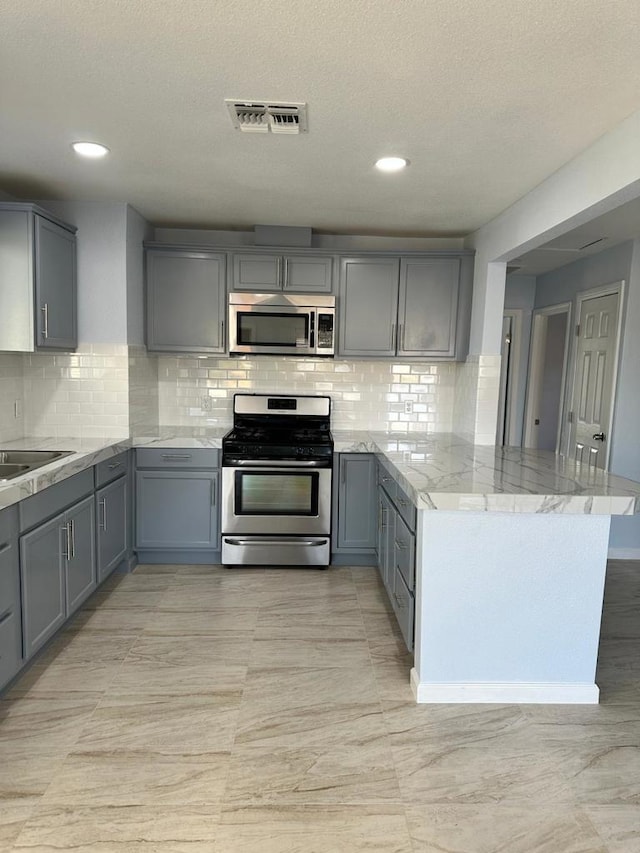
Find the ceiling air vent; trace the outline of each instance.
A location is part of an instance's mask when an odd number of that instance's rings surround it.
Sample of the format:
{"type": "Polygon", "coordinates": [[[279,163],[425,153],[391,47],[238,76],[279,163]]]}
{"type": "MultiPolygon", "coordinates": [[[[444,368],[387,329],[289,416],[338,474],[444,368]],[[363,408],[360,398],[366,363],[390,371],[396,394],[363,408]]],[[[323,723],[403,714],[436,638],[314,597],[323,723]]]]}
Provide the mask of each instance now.
{"type": "Polygon", "coordinates": [[[261,102],[226,99],[225,101],[235,128],[243,132],[258,133],[298,134],[307,131],[307,104],[300,103],[261,102]]]}

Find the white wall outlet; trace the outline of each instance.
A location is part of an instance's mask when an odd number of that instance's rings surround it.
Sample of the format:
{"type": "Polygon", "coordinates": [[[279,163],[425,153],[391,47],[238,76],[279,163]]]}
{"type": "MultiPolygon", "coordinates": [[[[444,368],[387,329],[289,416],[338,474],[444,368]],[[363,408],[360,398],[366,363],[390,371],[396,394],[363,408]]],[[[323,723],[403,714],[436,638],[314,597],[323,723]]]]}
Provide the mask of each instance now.
{"type": "Polygon", "coordinates": [[[413,412],[413,401],[407,399],[404,403],[404,410],[405,414],[412,414],[413,412]]]}
{"type": "Polygon", "coordinates": [[[202,411],[206,412],[211,411],[212,405],[211,396],[206,395],[201,398],[201,405],[202,411]]]}

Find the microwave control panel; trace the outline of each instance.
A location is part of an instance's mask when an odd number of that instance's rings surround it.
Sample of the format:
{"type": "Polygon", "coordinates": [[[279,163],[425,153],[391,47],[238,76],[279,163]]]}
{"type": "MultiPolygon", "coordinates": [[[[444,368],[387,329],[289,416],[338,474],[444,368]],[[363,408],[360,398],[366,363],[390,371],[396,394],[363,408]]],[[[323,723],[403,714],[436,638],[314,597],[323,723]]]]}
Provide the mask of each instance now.
{"type": "Polygon", "coordinates": [[[318,349],[333,349],[334,343],[334,315],[329,313],[318,313],[317,345],[318,349]]]}

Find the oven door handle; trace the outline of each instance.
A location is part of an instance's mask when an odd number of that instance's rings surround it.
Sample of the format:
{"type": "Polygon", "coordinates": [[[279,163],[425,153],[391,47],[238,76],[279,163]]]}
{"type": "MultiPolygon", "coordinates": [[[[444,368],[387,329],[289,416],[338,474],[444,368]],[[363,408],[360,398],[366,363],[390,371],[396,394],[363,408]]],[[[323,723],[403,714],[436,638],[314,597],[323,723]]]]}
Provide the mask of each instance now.
{"type": "Polygon", "coordinates": [[[328,543],[328,539],[316,540],[284,539],[279,538],[274,540],[266,539],[241,539],[224,537],[225,543],[235,546],[248,546],[252,545],[263,546],[279,546],[283,545],[294,546],[319,547],[328,543]]]}
{"type": "Polygon", "coordinates": [[[234,467],[269,468],[276,469],[289,467],[294,468],[311,468],[330,467],[330,460],[303,460],[299,461],[293,460],[280,460],[276,459],[268,460],[251,460],[230,458],[223,462],[223,467],[234,467]]]}

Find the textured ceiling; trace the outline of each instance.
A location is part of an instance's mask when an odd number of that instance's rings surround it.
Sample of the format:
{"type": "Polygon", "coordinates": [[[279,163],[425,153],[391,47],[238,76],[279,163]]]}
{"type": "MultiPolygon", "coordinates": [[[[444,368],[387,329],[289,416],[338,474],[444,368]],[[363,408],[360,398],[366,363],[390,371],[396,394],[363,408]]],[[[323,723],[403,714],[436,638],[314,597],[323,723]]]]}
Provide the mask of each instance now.
{"type": "Polygon", "coordinates": [[[0,0],[0,188],[19,197],[127,200],[155,224],[242,228],[258,223],[306,225],[330,232],[430,235],[466,233],[485,223],[640,106],[640,2],[631,0],[249,0],[0,0]],[[309,105],[309,134],[301,136],[249,135],[233,130],[223,98],[307,101],[309,105]],[[71,140],[96,139],[111,147],[111,155],[102,162],[80,161],[69,149],[71,140]],[[411,168],[396,176],[376,174],[371,164],[384,153],[409,157],[411,168]]]}

